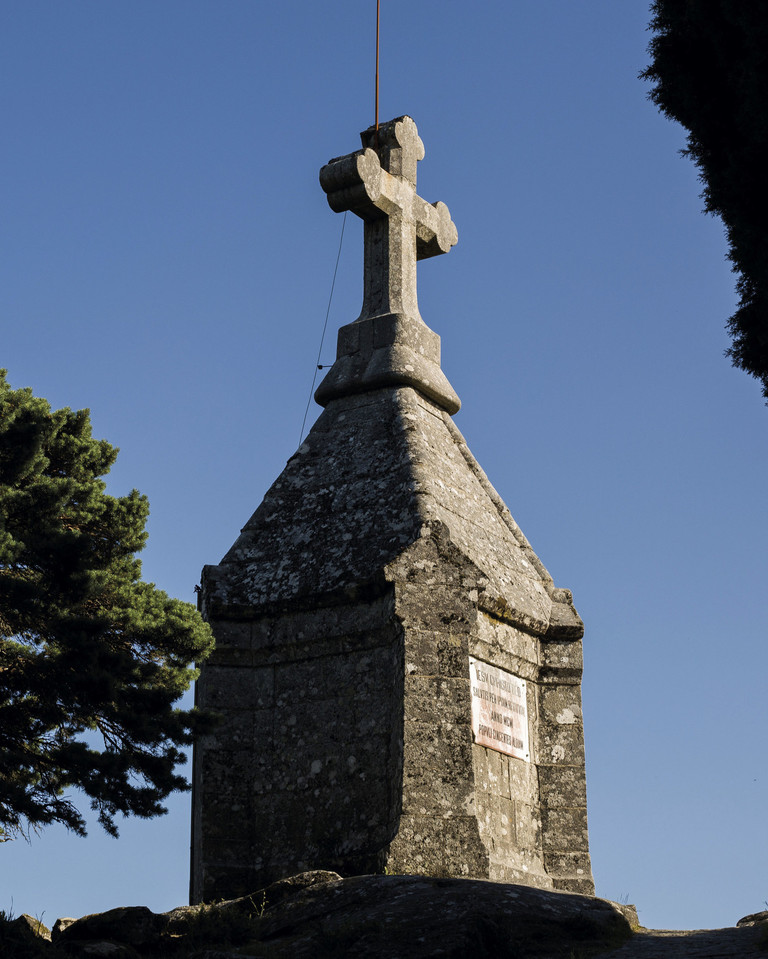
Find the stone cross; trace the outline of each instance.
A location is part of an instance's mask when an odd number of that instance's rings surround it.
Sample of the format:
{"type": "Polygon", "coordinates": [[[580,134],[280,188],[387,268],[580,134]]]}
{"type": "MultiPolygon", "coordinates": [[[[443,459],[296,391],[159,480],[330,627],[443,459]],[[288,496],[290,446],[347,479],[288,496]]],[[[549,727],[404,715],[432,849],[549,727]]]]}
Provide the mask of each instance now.
{"type": "Polygon", "coordinates": [[[416,260],[448,252],[458,239],[456,228],[444,203],[429,204],[416,193],[416,167],[425,152],[414,121],[407,115],[361,133],[363,149],[329,162],[320,172],[320,184],[327,194],[329,204],[335,212],[350,210],[364,220],[364,296],[360,320],[390,314],[404,315],[420,320],[417,301],[416,260]]]}

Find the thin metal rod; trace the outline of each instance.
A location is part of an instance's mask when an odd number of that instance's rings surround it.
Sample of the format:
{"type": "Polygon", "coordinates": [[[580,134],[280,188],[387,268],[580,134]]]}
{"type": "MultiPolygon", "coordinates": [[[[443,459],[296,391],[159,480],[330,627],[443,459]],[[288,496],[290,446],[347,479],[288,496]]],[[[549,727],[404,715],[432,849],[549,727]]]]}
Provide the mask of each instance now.
{"type": "Polygon", "coordinates": [[[380,0],[377,0],[376,35],[376,49],[375,72],[375,128],[378,133],[379,127],[379,44],[380,22],[380,0]]]}
{"type": "Polygon", "coordinates": [[[341,233],[328,303],[325,320],[322,333],[316,362],[316,366],[302,424],[299,443],[299,448],[302,444],[307,417],[314,391],[318,370],[324,368],[320,363],[329,317],[341,252],[343,243],[344,231],[347,215],[345,210],[342,222],[341,233]]]}

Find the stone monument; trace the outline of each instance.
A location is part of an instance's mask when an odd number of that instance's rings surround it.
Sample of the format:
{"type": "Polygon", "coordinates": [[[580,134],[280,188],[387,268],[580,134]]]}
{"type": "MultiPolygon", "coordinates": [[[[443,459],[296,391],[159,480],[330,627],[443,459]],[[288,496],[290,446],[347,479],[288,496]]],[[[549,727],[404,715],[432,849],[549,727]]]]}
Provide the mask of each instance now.
{"type": "Polygon", "coordinates": [[[333,211],[351,210],[364,220],[364,300],[360,318],[339,330],[337,359],[315,394],[324,411],[220,564],[203,569],[201,607],[217,638],[217,650],[201,670],[196,702],[223,715],[219,729],[196,746],[194,758],[191,901],[243,895],[290,874],[314,868],[335,869],[344,875],[381,872],[484,878],[593,894],[588,846],[580,687],[582,624],[568,590],[558,589],[471,453],[451,418],[461,404],[440,367],[440,339],[420,318],[416,293],[416,260],[448,252],[458,236],[444,203],[427,204],[416,192],[416,168],[425,151],[412,118],[402,117],[361,134],[363,149],[328,162],[319,177],[333,211]]]}

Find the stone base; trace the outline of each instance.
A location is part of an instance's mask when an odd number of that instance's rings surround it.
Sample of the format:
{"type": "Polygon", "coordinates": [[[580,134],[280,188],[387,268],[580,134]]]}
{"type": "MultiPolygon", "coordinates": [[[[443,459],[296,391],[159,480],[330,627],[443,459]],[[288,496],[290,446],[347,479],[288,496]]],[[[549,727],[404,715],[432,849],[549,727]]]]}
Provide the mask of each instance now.
{"type": "Polygon", "coordinates": [[[341,328],[338,335],[337,359],[315,393],[318,405],[325,406],[334,399],[348,394],[395,386],[412,386],[450,414],[455,414],[460,408],[460,400],[440,367],[440,338],[421,319],[402,314],[386,314],[356,321],[341,328]]]}
{"type": "Polygon", "coordinates": [[[217,638],[216,652],[201,670],[196,702],[223,715],[220,729],[195,747],[193,782],[193,901],[232,898],[302,870],[333,869],[343,875],[384,871],[523,882],[533,886],[591,891],[580,692],[582,626],[567,590],[557,589],[467,449],[449,416],[414,389],[398,387],[332,401],[220,565],[203,570],[203,610],[217,638]],[[522,692],[529,750],[515,755],[482,743],[474,722],[471,659],[508,675],[522,692]]]}
{"type": "Polygon", "coordinates": [[[492,879],[589,893],[593,890],[586,843],[583,766],[572,762],[581,755],[581,724],[568,723],[569,763],[552,764],[547,743],[563,740],[552,712],[562,700],[561,720],[578,714],[578,685],[539,682],[541,641],[490,617],[477,607],[476,570],[461,562],[439,526],[390,567],[378,598],[359,604],[335,605],[262,618],[253,622],[213,621],[219,644],[198,685],[198,704],[227,712],[222,731],[197,745],[195,759],[196,804],[192,901],[234,897],[300,870],[332,869],[343,875],[383,872],[492,879]],[[540,718],[531,743],[534,761],[526,762],[472,742],[470,654],[528,678],[529,714],[540,718]],[[549,852],[560,847],[584,851],[565,854],[549,852]]]}

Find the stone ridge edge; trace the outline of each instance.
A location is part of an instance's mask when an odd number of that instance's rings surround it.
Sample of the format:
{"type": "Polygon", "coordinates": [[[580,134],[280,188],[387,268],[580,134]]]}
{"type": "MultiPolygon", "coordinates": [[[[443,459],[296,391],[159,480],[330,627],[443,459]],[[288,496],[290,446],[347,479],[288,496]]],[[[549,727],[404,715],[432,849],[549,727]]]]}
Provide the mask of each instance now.
{"type": "Polygon", "coordinates": [[[385,578],[383,569],[377,571],[374,576],[363,582],[317,593],[305,593],[297,594],[285,599],[255,604],[251,603],[223,602],[216,596],[216,573],[211,571],[220,569],[221,564],[207,564],[203,569],[204,615],[217,619],[248,620],[264,616],[280,616],[286,613],[305,612],[320,608],[329,608],[378,599],[385,595],[391,587],[391,583],[385,578]]]}
{"type": "MultiPolygon", "coordinates": [[[[541,577],[543,585],[553,603],[552,617],[546,638],[559,639],[580,639],[584,632],[584,625],[573,604],[572,594],[570,590],[556,587],[551,576],[511,514],[509,509],[488,478],[486,474],[472,453],[463,435],[449,414],[441,410],[442,418],[456,446],[471,471],[492,503],[502,521],[507,527],[520,546],[528,560],[541,577]]],[[[500,618],[507,618],[499,611],[500,618]]],[[[487,611],[494,612],[493,607],[487,611]]]]}

